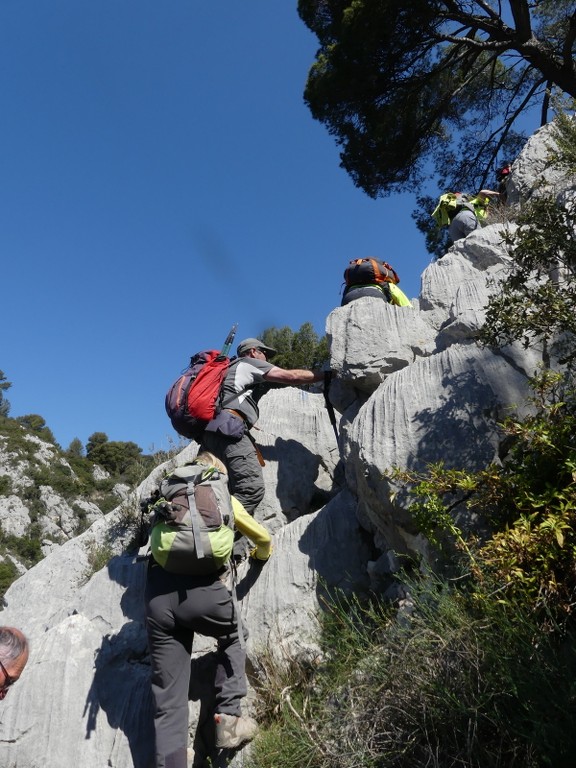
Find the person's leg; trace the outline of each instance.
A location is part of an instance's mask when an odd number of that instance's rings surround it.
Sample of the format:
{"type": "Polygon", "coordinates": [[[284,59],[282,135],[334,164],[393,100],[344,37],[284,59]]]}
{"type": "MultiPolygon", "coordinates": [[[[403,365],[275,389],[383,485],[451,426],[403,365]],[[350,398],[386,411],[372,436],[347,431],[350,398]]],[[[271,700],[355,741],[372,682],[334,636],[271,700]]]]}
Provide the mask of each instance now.
{"type": "Polygon", "coordinates": [[[188,724],[188,697],[190,670],[190,660],[193,637],[192,630],[177,625],[173,610],[174,593],[168,591],[171,587],[170,575],[157,566],[149,570],[146,592],[146,624],[152,669],[152,690],[155,702],[154,722],[156,741],[156,768],[187,768],[188,724]]]}
{"type": "Polygon", "coordinates": [[[217,433],[205,432],[202,441],[201,449],[211,452],[224,462],[228,470],[230,493],[236,497],[243,505],[248,513],[253,515],[257,507],[263,499],[265,490],[262,470],[253,443],[246,434],[239,441],[231,441],[217,433]]]}
{"type": "Polygon", "coordinates": [[[241,714],[241,701],[245,696],[247,691],[245,669],[246,653],[240,641],[240,630],[237,612],[231,594],[226,586],[220,579],[216,578],[211,582],[194,588],[194,606],[189,606],[185,600],[178,608],[177,614],[180,621],[193,624],[195,632],[218,639],[218,658],[215,676],[216,706],[217,711],[237,716],[241,714]]]}
{"type": "Polygon", "coordinates": [[[214,583],[195,590],[195,610],[202,610],[202,616],[195,619],[194,628],[198,632],[218,639],[218,659],[215,674],[215,745],[217,749],[234,749],[254,738],[258,729],[257,723],[251,718],[241,714],[241,702],[247,691],[245,668],[245,651],[240,640],[240,632],[243,632],[231,594],[223,582],[217,579],[214,583]]]}

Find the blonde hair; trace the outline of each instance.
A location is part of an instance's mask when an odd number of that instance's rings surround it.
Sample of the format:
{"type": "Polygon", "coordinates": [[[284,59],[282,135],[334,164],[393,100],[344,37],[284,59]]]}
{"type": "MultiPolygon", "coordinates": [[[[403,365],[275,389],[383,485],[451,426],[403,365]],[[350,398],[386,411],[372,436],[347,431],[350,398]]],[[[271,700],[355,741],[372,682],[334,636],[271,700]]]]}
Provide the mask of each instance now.
{"type": "Polygon", "coordinates": [[[218,459],[215,455],[207,451],[203,451],[197,455],[192,464],[200,464],[204,466],[212,466],[216,467],[219,471],[223,473],[228,474],[227,469],[223,462],[218,459]]]}

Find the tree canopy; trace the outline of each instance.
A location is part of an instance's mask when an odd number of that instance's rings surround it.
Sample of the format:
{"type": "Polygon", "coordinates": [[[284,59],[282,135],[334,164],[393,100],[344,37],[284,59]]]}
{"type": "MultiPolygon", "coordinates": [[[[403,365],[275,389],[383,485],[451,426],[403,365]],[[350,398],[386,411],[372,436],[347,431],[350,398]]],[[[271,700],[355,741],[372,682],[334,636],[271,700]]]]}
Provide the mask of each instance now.
{"type": "Polygon", "coordinates": [[[329,351],[326,337],[319,338],[310,322],[302,324],[299,330],[295,332],[287,326],[279,329],[272,327],[265,330],[261,336],[263,342],[278,351],[271,361],[274,365],[285,369],[318,367],[324,362],[329,360],[329,351]]]}
{"type": "Polygon", "coordinates": [[[476,191],[485,186],[497,159],[513,159],[524,140],[518,126],[520,116],[539,102],[545,115],[551,91],[576,97],[576,70],[573,59],[576,35],[576,2],[568,0],[412,0],[299,0],[298,9],[303,22],[316,34],[321,44],[307,81],[304,97],[314,117],[325,124],[342,149],[341,164],[357,185],[373,198],[398,191],[416,191],[427,177],[435,177],[440,187],[476,191]]]}
{"type": "Polygon", "coordinates": [[[109,441],[105,432],[95,432],[88,439],[86,447],[86,457],[91,461],[98,464],[111,474],[115,476],[124,475],[146,457],[142,457],[142,449],[132,441],[109,441]]]}
{"type": "Polygon", "coordinates": [[[15,421],[36,434],[42,439],[55,445],[58,445],[52,431],[47,425],[45,420],[40,414],[27,414],[25,415],[16,417],[15,421]]]}

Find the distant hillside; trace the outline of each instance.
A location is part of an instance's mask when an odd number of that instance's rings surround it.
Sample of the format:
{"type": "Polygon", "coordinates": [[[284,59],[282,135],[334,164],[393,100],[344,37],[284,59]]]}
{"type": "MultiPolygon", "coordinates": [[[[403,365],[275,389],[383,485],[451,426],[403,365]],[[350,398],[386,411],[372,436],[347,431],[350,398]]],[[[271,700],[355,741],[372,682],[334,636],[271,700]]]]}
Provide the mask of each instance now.
{"type": "Polygon", "coordinates": [[[145,456],[135,443],[111,442],[103,432],[92,435],[85,450],[78,439],[66,451],[57,445],[50,430],[39,415],[16,418],[0,416],[0,598],[14,580],[55,548],[84,531],[96,520],[119,505],[128,495],[130,488],[142,480],[158,462],[165,460],[166,454],[145,456]]]}

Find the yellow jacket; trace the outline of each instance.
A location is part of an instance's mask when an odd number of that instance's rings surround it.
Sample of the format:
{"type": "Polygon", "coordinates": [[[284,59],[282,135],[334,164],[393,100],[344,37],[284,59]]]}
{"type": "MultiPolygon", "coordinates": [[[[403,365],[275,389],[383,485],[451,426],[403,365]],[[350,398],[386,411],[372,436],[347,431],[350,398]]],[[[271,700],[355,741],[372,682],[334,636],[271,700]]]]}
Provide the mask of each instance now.
{"type": "Polygon", "coordinates": [[[270,557],[272,551],[271,538],[269,532],[248,513],[240,502],[233,495],[231,498],[235,521],[236,528],[244,535],[248,537],[256,546],[249,554],[253,559],[265,561],[270,557]]]}
{"type": "Polygon", "coordinates": [[[403,292],[396,284],[390,282],[388,285],[390,293],[392,299],[392,303],[398,306],[407,306],[412,307],[411,301],[408,298],[403,292]]]}

